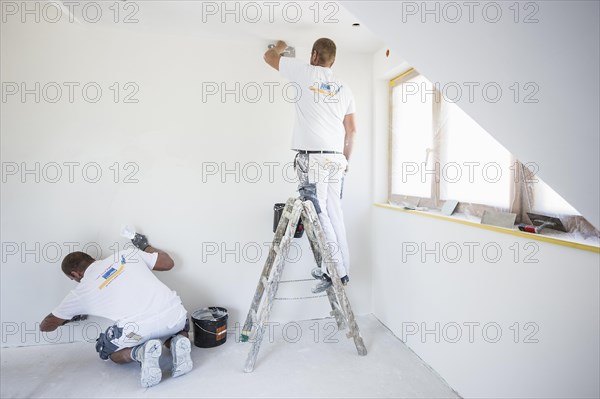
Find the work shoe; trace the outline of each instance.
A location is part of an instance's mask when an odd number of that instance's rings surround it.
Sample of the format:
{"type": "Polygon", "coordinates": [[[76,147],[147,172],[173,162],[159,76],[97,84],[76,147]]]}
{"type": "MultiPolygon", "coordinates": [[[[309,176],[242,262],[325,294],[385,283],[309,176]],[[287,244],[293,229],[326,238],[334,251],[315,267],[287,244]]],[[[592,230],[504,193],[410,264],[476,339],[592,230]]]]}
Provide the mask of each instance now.
{"type": "Polygon", "coordinates": [[[159,359],[161,355],[162,347],[162,342],[157,339],[152,339],[143,344],[133,348],[131,358],[141,363],[141,372],[140,379],[142,387],[147,388],[158,384],[161,380],[162,376],[162,372],[159,365],[159,359]]]}
{"type": "Polygon", "coordinates": [[[193,365],[191,357],[191,344],[189,339],[182,335],[177,335],[172,338],[170,346],[171,350],[173,366],[172,371],[172,377],[177,377],[187,373],[192,369],[193,365]]]}
{"type": "Polygon", "coordinates": [[[311,276],[316,279],[319,280],[323,280],[323,272],[321,268],[317,267],[316,267],[311,270],[311,276]]]}
{"type": "Polygon", "coordinates": [[[311,292],[315,294],[320,293],[326,290],[333,285],[330,277],[327,274],[323,273],[321,279],[323,281],[321,281],[314,286],[311,290],[311,292]]]}

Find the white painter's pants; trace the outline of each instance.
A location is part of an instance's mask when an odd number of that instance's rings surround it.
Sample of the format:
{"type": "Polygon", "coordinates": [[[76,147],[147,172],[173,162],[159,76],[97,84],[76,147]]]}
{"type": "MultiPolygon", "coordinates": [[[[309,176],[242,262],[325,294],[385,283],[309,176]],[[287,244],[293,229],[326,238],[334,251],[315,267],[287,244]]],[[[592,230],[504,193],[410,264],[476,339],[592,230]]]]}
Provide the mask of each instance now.
{"type": "Polygon", "coordinates": [[[311,200],[315,206],[329,247],[333,257],[329,262],[325,259],[321,266],[323,272],[327,274],[327,263],[334,264],[340,278],[349,274],[350,263],[348,247],[341,203],[344,174],[347,166],[347,160],[343,154],[324,154],[314,153],[308,154],[298,153],[295,160],[297,173],[299,178],[299,191],[302,198],[311,200]]]}
{"type": "Polygon", "coordinates": [[[147,319],[140,321],[132,322],[121,320],[116,321],[114,325],[109,327],[105,333],[100,334],[96,346],[96,350],[103,360],[107,360],[111,354],[125,348],[131,348],[142,344],[152,339],[168,339],[183,330],[188,331],[189,327],[186,309],[180,303],[176,306],[165,310],[147,319]]]}

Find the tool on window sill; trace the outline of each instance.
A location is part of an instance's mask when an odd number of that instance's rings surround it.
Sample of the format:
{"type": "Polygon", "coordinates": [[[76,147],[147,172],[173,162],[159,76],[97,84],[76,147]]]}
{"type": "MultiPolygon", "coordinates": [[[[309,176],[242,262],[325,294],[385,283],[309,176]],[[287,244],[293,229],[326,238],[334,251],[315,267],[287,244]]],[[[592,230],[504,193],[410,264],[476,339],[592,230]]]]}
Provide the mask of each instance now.
{"type": "Polygon", "coordinates": [[[539,234],[545,228],[553,229],[558,231],[567,232],[566,228],[565,228],[560,219],[553,217],[531,213],[526,213],[533,224],[529,224],[522,223],[517,226],[521,232],[522,231],[537,234],[539,234]]]}

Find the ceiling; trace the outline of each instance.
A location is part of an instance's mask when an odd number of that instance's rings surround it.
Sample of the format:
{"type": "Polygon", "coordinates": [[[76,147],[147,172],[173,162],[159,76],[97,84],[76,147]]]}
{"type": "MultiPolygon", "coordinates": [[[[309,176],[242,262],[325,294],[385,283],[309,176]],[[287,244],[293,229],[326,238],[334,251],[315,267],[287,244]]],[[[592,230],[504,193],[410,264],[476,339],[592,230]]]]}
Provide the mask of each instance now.
{"type": "MultiPolygon", "coordinates": [[[[120,2],[119,20],[123,21],[130,13],[136,23],[113,23],[114,9],[113,2],[98,2],[103,7],[101,20],[93,26],[101,25],[105,28],[127,29],[139,32],[166,35],[177,35],[218,40],[258,40],[269,43],[282,38],[291,46],[310,48],[315,39],[321,37],[329,37],[335,41],[338,47],[347,51],[371,53],[383,47],[383,42],[364,26],[356,27],[352,24],[361,22],[337,2],[291,1],[272,2],[264,1],[243,1],[217,2],[177,1],[152,1],[120,2]]],[[[75,9],[74,18],[82,19],[81,9],[75,9]]]]}

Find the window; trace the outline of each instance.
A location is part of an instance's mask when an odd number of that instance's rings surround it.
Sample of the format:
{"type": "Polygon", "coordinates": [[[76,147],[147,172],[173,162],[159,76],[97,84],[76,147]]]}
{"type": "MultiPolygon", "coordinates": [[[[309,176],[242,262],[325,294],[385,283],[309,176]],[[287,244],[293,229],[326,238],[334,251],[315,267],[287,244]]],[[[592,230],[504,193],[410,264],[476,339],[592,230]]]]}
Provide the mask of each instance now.
{"type": "Polygon", "coordinates": [[[431,90],[431,84],[420,74],[398,86],[396,90],[392,90],[392,112],[395,117],[392,120],[392,129],[394,136],[392,143],[392,153],[396,156],[392,157],[392,192],[417,197],[431,197],[431,182],[421,174],[422,165],[426,160],[428,152],[432,146],[432,99],[425,98],[422,102],[420,97],[407,94],[409,87],[424,85],[427,90],[431,90]]]}
{"type": "Polygon", "coordinates": [[[481,207],[486,206],[508,210],[511,206],[512,174],[511,169],[512,159],[511,154],[494,139],[480,126],[455,104],[444,101],[431,82],[413,69],[391,82],[391,144],[392,150],[390,195],[392,202],[418,201],[421,206],[439,207],[441,201],[451,199],[481,207]]]}
{"type": "Polygon", "coordinates": [[[511,154],[480,126],[455,104],[447,104],[447,124],[445,137],[440,139],[440,162],[441,166],[440,185],[440,199],[444,200],[451,199],[463,202],[485,204],[504,209],[510,209],[511,165],[511,154]]]}
{"type": "Polygon", "coordinates": [[[550,214],[554,213],[563,214],[580,215],[580,213],[543,181],[538,178],[535,184],[535,194],[533,206],[533,211],[536,213],[550,214]]]}
{"type": "Polygon", "coordinates": [[[445,100],[433,84],[415,70],[411,69],[390,82],[390,146],[391,150],[390,165],[389,199],[391,203],[416,205],[439,209],[447,199],[459,201],[458,212],[468,210],[472,215],[481,216],[484,210],[493,210],[517,213],[517,222],[529,223],[527,212],[534,212],[561,217],[565,224],[599,237],[599,232],[559,195],[535,175],[535,165],[523,165],[478,124],[456,105],[445,100]]]}

